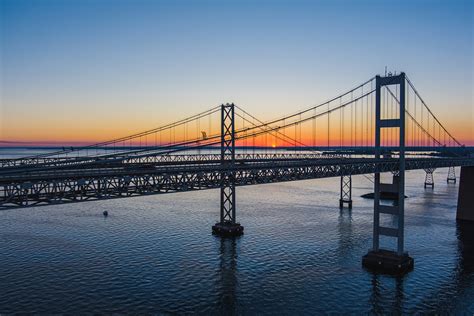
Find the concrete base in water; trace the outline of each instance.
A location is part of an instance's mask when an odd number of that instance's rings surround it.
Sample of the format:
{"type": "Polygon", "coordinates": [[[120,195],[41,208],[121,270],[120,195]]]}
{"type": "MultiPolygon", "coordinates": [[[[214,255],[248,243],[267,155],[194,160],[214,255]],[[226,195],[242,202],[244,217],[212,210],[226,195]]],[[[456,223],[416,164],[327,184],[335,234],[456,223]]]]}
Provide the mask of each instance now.
{"type": "Polygon", "coordinates": [[[216,224],[212,226],[212,233],[223,237],[230,237],[239,236],[243,234],[244,229],[245,228],[238,223],[231,224],[233,223],[216,223],[216,224]]]}
{"type": "Polygon", "coordinates": [[[350,209],[352,209],[352,200],[343,200],[341,199],[339,200],[340,204],[340,208],[343,208],[346,203],[348,205],[346,206],[350,209]]]}
{"type": "Polygon", "coordinates": [[[414,266],[414,262],[413,258],[409,257],[407,253],[400,256],[395,252],[387,250],[380,250],[378,251],[369,251],[362,259],[362,265],[367,269],[375,272],[394,275],[402,275],[413,270],[414,266]]]}
{"type": "Polygon", "coordinates": [[[459,184],[458,204],[457,211],[456,219],[466,221],[474,221],[474,166],[467,167],[461,167],[461,172],[459,184]]]}
{"type": "MultiPolygon", "coordinates": [[[[394,175],[392,179],[392,183],[380,183],[380,190],[379,188],[380,195],[380,199],[383,200],[392,200],[397,201],[399,197],[399,176],[394,175]]],[[[363,195],[360,197],[373,199],[374,197],[374,193],[368,193],[363,195]]],[[[407,197],[406,195],[405,198],[407,197]]]]}
{"type": "MultiPolygon", "coordinates": [[[[397,201],[399,196],[398,193],[387,192],[381,191],[380,194],[380,199],[383,200],[388,200],[397,201]]],[[[374,193],[369,193],[361,195],[361,197],[369,199],[374,199],[374,193]]],[[[405,199],[409,197],[405,195],[405,199]]]]}

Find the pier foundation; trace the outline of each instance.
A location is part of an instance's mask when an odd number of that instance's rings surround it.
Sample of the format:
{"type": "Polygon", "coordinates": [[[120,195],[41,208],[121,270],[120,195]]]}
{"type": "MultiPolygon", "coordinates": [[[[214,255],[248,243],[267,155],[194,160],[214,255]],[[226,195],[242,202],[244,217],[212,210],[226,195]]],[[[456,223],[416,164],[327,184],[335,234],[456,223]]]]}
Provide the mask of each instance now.
{"type": "Polygon", "coordinates": [[[212,226],[212,233],[223,237],[228,237],[239,236],[243,234],[244,228],[243,226],[242,226],[238,223],[224,222],[226,223],[216,223],[216,224],[212,226]]]}
{"type": "Polygon", "coordinates": [[[378,272],[395,275],[399,275],[404,274],[413,270],[414,266],[414,260],[405,253],[401,255],[394,251],[385,250],[381,250],[375,251],[369,251],[362,259],[363,266],[373,271],[378,272]]]}
{"type": "Polygon", "coordinates": [[[474,166],[469,166],[467,167],[461,167],[461,171],[459,185],[458,203],[456,219],[464,221],[474,221],[474,166]]]}

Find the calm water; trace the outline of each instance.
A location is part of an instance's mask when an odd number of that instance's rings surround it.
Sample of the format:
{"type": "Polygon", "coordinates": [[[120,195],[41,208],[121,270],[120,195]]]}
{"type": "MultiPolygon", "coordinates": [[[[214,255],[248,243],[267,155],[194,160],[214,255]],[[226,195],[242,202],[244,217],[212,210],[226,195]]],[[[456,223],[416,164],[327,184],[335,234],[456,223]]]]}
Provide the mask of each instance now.
{"type": "MultiPolygon", "coordinates": [[[[407,173],[406,228],[406,248],[415,260],[415,270],[403,278],[375,275],[361,268],[361,257],[371,246],[372,222],[372,201],[358,197],[371,190],[371,183],[364,177],[354,177],[354,209],[341,211],[338,207],[339,179],[325,179],[238,188],[238,219],[245,227],[245,235],[236,239],[222,239],[211,235],[211,226],[218,218],[219,191],[213,190],[14,210],[0,211],[0,312],[61,313],[125,313],[276,314],[352,313],[427,312],[474,313],[474,227],[457,226],[455,216],[458,185],[446,184],[446,169],[435,172],[435,190],[423,189],[424,172],[407,173]],[[101,216],[104,209],[110,213],[108,219],[101,216]]],[[[387,239],[382,244],[391,245],[387,239]]]]}

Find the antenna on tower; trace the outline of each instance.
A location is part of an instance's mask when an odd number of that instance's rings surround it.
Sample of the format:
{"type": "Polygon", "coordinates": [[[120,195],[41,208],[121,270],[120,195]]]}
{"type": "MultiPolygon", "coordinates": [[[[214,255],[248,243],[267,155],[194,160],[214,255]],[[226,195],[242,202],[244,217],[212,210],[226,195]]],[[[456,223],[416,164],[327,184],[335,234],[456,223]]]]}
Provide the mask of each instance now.
{"type": "Polygon", "coordinates": [[[387,66],[385,66],[385,76],[387,76],[387,66]]]}

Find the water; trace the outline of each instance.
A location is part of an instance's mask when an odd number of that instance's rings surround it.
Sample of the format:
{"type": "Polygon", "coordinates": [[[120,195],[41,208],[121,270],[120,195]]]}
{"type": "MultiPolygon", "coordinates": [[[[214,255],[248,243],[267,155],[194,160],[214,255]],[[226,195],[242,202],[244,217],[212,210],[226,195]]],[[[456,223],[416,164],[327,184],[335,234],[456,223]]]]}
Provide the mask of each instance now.
{"type": "MultiPolygon", "coordinates": [[[[236,239],[222,239],[211,235],[211,226],[218,218],[219,192],[213,190],[13,210],[0,211],[0,313],[153,313],[246,314],[389,313],[445,312],[474,314],[474,226],[457,226],[455,219],[458,185],[446,184],[447,169],[440,169],[435,174],[435,190],[423,189],[424,171],[407,172],[406,229],[406,248],[415,260],[415,270],[404,277],[375,275],[362,269],[361,258],[371,246],[373,201],[360,198],[362,194],[370,192],[372,184],[363,176],[353,177],[353,211],[338,210],[339,179],[323,179],[237,188],[237,218],[245,228],[245,235],[236,239]],[[110,214],[106,219],[101,215],[105,209],[110,214]]],[[[382,245],[392,245],[384,239],[382,245]]]]}

